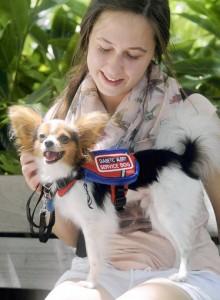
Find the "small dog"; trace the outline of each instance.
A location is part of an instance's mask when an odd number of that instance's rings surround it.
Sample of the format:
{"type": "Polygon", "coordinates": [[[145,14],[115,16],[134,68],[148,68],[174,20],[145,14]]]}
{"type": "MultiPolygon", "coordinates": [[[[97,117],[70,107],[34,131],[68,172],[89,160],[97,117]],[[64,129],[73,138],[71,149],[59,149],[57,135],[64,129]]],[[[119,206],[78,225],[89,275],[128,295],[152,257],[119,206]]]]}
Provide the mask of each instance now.
{"type": "MultiPolygon", "coordinates": [[[[90,266],[90,270],[86,281],[80,282],[84,287],[92,288],[96,286],[101,269],[108,256],[108,251],[111,237],[118,229],[118,216],[114,206],[111,201],[108,185],[92,182],[85,183],[81,171],[83,165],[93,159],[90,151],[101,137],[108,120],[108,115],[97,112],[91,113],[80,118],[73,124],[68,124],[64,121],[55,119],[47,121],[43,121],[39,114],[30,108],[22,106],[11,106],[9,110],[9,118],[11,122],[12,131],[15,137],[19,150],[31,152],[35,156],[39,174],[42,185],[51,184],[55,195],[55,206],[65,218],[69,219],[82,229],[85,239],[88,258],[90,266]],[[62,182],[67,182],[72,187],[63,194],[58,191],[62,182]],[[92,200],[93,210],[88,207],[88,197],[92,200]]],[[[137,180],[129,185],[129,189],[144,191],[147,186],[152,199],[146,213],[150,215],[152,226],[164,235],[172,242],[180,257],[178,273],[173,275],[171,279],[179,281],[186,279],[189,266],[190,253],[193,246],[194,234],[191,229],[195,217],[203,205],[203,187],[200,179],[205,178],[210,170],[220,167],[220,158],[218,154],[220,143],[220,124],[217,118],[198,115],[190,113],[182,107],[179,111],[162,123],[153,149],[138,152],[134,154],[140,166],[140,170],[137,180]]],[[[147,207],[143,196],[142,207],[147,207]]]]}

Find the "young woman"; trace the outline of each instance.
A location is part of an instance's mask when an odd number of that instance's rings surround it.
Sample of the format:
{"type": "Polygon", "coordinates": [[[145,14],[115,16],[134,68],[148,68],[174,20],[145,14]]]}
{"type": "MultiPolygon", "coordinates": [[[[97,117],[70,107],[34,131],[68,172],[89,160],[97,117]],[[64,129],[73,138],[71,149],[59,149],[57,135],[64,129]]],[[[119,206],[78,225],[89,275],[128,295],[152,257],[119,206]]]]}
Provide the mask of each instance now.
{"type": "MultiPolygon", "coordinates": [[[[114,147],[127,147],[133,151],[150,148],[154,144],[156,126],[174,106],[183,101],[179,85],[174,79],[169,77],[160,70],[162,55],[166,62],[167,54],[166,49],[169,41],[170,17],[168,0],[97,0],[92,2],[83,20],[81,27],[80,60],[63,95],[47,114],[48,118],[56,117],[65,118],[69,121],[82,114],[96,110],[106,111],[112,116],[106,129],[107,134],[99,146],[103,148],[114,147]]],[[[113,245],[110,262],[104,270],[100,279],[100,286],[96,289],[86,289],[76,284],[78,280],[85,279],[88,269],[88,262],[86,258],[74,257],[71,269],[65,273],[46,299],[51,300],[84,300],[108,300],[113,299],[128,300],[132,299],[147,300],[219,300],[220,288],[220,258],[216,247],[211,240],[206,229],[207,211],[201,212],[195,224],[198,233],[191,259],[191,271],[187,282],[175,283],[168,279],[169,275],[173,273],[176,254],[170,242],[151,228],[150,220],[145,218],[137,200],[135,205],[126,206],[125,212],[121,214],[120,231],[113,239],[113,245]]],[[[56,223],[54,227],[54,233],[68,244],[75,247],[78,239],[78,231],[73,225],[64,221],[56,211],[56,223]]],[[[22,170],[26,180],[30,187],[35,188],[38,183],[38,179],[36,167],[32,157],[27,153],[21,155],[22,170]]],[[[213,202],[216,214],[220,219],[220,189],[218,183],[219,178],[218,174],[213,174],[205,184],[213,202]]],[[[216,113],[214,108],[202,95],[194,94],[185,100],[186,105],[190,105],[199,112],[205,109],[209,113],[216,113]]]]}

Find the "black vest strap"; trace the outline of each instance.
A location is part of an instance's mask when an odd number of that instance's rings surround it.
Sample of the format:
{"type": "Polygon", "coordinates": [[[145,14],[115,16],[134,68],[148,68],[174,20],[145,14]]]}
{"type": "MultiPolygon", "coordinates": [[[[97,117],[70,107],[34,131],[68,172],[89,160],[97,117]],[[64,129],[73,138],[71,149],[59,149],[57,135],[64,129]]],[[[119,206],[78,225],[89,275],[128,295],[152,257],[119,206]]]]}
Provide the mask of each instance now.
{"type": "Polygon", "coordinates": [[[82,258],[87,257],[86,246],[84,236],[81,230],[80,230],[77,242],[76,249],[76,254],[77,256],[82,258]]]}

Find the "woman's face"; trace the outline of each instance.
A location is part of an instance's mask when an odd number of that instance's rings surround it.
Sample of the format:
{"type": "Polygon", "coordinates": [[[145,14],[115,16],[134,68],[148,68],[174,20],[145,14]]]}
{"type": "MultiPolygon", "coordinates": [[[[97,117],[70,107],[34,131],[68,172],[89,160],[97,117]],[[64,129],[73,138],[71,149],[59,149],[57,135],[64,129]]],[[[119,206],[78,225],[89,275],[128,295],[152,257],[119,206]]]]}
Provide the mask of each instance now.
{"type": "Polygon", "coordinates": [[[117,98],[118,105],[123,98],[142,78],[154,55],[155,45],[154,33],[152,27],[143,16],[128,12],[105,11],[100,16],[96,22],[91,33],[89,43],[87,59],[88,69],[103,99],[104,98],[113,99],[117,98]]]}

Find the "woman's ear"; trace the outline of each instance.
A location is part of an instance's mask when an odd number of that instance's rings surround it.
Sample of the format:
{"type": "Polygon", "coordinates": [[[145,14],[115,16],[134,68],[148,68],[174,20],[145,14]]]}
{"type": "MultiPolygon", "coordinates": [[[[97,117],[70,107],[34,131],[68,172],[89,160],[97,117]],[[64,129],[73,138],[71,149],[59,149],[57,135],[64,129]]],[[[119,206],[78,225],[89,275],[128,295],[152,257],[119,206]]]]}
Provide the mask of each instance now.
{"type": "Polygon", "coordinates": [[[27,151],[31,152],[33,151],[34,141],[38,127],[39,127],[42,121],[42,117],[36,111],[31,108],[24,106],[15,105],[10,107],[9,106],[8,115],[10,121],[11,129],[11,134],[12,138],[14,138],[19,151],[27,151]]]}
{"type": "Polygon", "coordinates": [[[91,112],[93,113],[86,114],[78,119],[75,123],[76,128],[79,135],[80,143],[82,150],[87,152],[90,149],[96,144],[104,132],[104,129],[109,119],[109,118],[108,114],[99,112],[91,112]]]}

